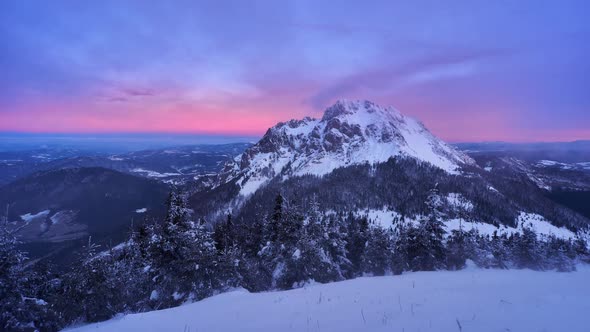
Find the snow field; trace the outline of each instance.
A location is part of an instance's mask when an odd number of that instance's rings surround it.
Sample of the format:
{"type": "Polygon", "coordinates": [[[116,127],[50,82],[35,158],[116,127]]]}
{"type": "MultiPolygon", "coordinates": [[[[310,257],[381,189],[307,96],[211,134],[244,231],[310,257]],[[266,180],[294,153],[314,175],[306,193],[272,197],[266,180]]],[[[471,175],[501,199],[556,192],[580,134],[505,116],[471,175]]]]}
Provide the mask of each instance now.
{"type": "Polygon", "coordinates": [[[249,293],[243,289],[215,296],[198,302],[171,309],[124,316],[109,321],[67,330],[72,332],[129,331],[289,331],[471,331],[588,331],[590,324],[587,314],[590,310],[590,267],[581,265],[575,273],[540,272],[525,270],[483,270],[471,267],[465,270],[409,273],[400,276],[368,277],[328,284],[317,284],[295,290],[261,293],[249,293]]]}

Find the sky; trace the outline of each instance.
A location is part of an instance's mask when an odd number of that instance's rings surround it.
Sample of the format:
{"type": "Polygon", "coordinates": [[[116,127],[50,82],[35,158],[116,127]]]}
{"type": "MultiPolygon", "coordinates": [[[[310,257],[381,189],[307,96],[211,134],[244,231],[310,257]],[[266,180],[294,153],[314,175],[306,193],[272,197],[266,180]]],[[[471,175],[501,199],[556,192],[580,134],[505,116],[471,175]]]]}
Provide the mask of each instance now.
{"type": "Polygon", "coordinates": [[[590,139],[590,4],[587,0],[483,1],[212,1],[152,0],[50,1],[0,0],[0,132],[51,133],[167,133],[259,136],[277,122],[307,116],[320,117],[324,109],[339,99],[367,99],[419,119],[434,133],[447,141],[562,141],[590,139]]]}

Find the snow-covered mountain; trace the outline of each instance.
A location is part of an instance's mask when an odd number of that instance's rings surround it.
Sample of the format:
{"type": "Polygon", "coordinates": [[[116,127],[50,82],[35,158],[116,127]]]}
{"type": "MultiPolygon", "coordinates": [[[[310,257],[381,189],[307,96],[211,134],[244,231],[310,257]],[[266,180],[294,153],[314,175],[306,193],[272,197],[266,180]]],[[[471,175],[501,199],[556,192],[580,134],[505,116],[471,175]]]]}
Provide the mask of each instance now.
{"type": "Polygon", "coordinates": [[[396,156],[414,158],[431,164],[453,174],[459,173],[462,166],[475,164],[471,158],[437,138],[418,120],[404,115],[392,107],[382,107],[368,101],[348,101],[342,100],[327,109],[321,119],[307,118],[280,123],[269,129],[261,140],[227,165],[221,179],[221,183],[235,180],[241,188],[240,194],[244,196],[250,195],[270,180],[280,175],[284,179],[290,176],[309,174],[321,176],[329,173],[337,168],[366,163],[373,164],[387,161],[391,157],[396,156]]]}

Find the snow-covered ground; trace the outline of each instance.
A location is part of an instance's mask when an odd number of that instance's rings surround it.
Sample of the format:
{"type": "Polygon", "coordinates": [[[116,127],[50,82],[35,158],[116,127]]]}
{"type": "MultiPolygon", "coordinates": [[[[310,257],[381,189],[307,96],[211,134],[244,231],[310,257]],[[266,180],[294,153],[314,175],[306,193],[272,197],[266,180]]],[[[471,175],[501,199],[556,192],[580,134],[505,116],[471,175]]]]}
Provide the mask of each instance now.
{"type": "MultiPolygon", "coordinates": [[[[564,239],[572,239],[576,237],[576,233],[569,230],[567,228],[554,226],[549,220],[540,215],[521,211],[515,220],[518,227],[516,228],[501,225],[497,227],[491,224],[480,222],[469,221],[457,218],[443,220],[448,235],[450,235],[452,230],[457,230],[462,229],[467,232],[473,229],[477,230],[480,234],[492,236],[496,232],[498,236],[503,234],[510,235],[516,233],[522,233],[524,227],[530,227],[536,232],[539,238],[554,236],[564,239]]],[[[386,229],[391,227],[395,227],[394,220],[401,219],[401,215],[395,211],[386,208],[378,209],[359,210],[355,212],[355,216],[366,216],[371,223],[386,229]]],[[[467,200],[461,199],[461,196],[457,194],[451,194],[446,197],[448,201],[453,207],[467,210],[473,208],[473,204],[467,200]]],[[[417,227],[419,224],[419,218],[404,218],[405,223],[411,223],[417,227]]]]}
{"type": "Polygon", "coordinates": [[[527,270],[483,270],[474,268],[453,272],[449,271],[409,273],[400,276],[370,277],[322,285],[315,285],[289,291],[261,293],[254,294],[243,291],[236,291],[215,296],[199,302],[171,309],[124,316],[105,322],[80,327],[69,330],[81,332],[152,331],[318,331],[453,331],[589,331],[590,293],[590,267],[581,265],[576,273],[538,272],[527,270]]]}
{"type": "Polygon", "coordinates": [[[21,220],[28,223],[37,218],[43,217],[44,219],[50,212],[50,210],[44,210],[37,213],[28,213],[20,216],[21,220]]]}
{"type": "Polygon", "coordinates": [[[178,176],[182,174],[178,173],[160,173],[155,171],[143,169],[141,168],[135,168],[130,171],[132,172],[145,174],[148,177],[161,178],[163,177],[178,176]]]}
{"type": "Polygon", "coordinates": [[[575,169],[580,170],[590,170],[590,162],[582,162],[567,164],[569,163],[564,163],[556,161],[548,160],[540,160],[536,165],[536,166],[541,167],[558,167],[562,169],[569,170],[575,169]]]}

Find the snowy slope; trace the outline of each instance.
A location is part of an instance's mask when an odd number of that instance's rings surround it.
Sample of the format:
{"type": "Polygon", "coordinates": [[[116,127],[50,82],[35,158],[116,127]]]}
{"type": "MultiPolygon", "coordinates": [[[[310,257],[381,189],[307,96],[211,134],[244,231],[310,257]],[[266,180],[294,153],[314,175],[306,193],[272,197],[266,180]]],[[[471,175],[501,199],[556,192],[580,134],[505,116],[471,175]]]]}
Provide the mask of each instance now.
{"type": "Polygon", "coordinates": [[[539,160],[541,161],[537,162],[535,166],[540,167],[555,167],[560,168],[566,170],[590,170],[590,162],[566,163],[550,160],[539,160]]]}
{"type": "Polygon", "coordinates": [[[321,119],[308,118],[280,123],[270,129],[258,143],[236,158],[234,162],[227,166],[221,182],[225,182],[237,179],[243,196],[248,196],[271,179],[280,175],[284,178],[293,175],[313,174],[320,176],[327,174],[338,168],[357,164],[386,162],[391,156],[401,156],[415,158],[438,167],[455,175],[463,164],[474,164],[472,159],[437,138],[424,127],[422,123],[410,117],[405,116],[392,107],[384,108],[368,101],[339,101],[334,105],[328,108],[321,119]]]}
{"type": "MultiPolygon", "coordinates": [[[[564,227],[557,227],[541,215],[521,211],[515,221],[518,226],[515,228],[503,225],[497,226],[487,223],[467,220],[458,218],[450,219],[443,219],[447,236],[451,234],[451,231],[461,229],[464,231],[477,230],[480,234],[492,236],[495,232],[498,235],[509,235],[517,233],[523,234],[523,227],[532,228],[540,239],[546,237],[554,236],[563,239],[574,239],[577,234],[564,227]]],[[[355,211],[355,215],[360,216],[366,216],[371,223],[386,229],[396,227],[395,220],[401,220],[401,216],[398,212],[384,208],[380,209],[371,209],[355,211]]],[[[404,223],[412,223],[417,226],[419,222],[417,218],[414,219],[405,217],[404,223]]],[[[470,201],[464,201],[463,203],[467,208],[470,205],[470,201]]],[[[450,195],[446,198],[455,198],[455,195],[450,195]]]]}
{"type": "Polygon", "coordinates": [[[528,270],[481,270],[473,268],[460,271],[420,272],[388,277],[369,277],[287,291],[251,294],[241,290],[220,295],[195,303],[166,310],[130,315],[104,322],[69,330],[78,332],[157,331],[259,331],[263,332],[288,331],[452,331],[588,331],[589,325],[587,314],[590,310],[590,285],[587,281],[590,277],[590,267],[581,265],[576,273],[538,272],[528,270]]]}

